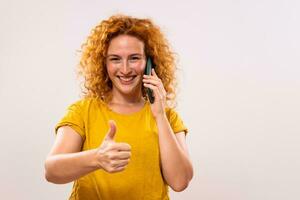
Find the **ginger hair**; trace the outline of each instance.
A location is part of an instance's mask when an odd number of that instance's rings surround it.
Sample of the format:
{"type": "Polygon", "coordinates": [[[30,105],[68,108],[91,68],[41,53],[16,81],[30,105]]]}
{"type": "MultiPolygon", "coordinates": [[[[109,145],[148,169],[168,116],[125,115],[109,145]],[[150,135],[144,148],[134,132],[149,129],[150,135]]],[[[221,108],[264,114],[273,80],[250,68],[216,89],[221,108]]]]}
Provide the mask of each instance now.
{"type": "MultiPolygon", "coordinates": [[[[175,91],[176,85],[175,72],[176,68],[175,63],[175,55],[171,50],[168,42],[162,33],[159,27],[154,24],[151,19],[143,19],[122,15],[114,15],[109,18],[100,22],[95,28],[93,28],[85,43],[81,47],[81,54],[80,63],[78,66],[78,75],[83,77],[83,82],[82,93],[85,98],[98,98],[108,102],[110,92],[112,88],[112,83],[108,75],[106,65],[106,59],[108,47],[112,39],[120,35],[128,35],[133,36],[141,40],[144,44],[144,52],[147,57],[151,57],[153,64],[155,67],[155,71],[162,82],[167,94],[166,98],[168,107],[175,107],[176,103],[175,100],[176,96],[175,91]]],[[[143,97],[147,99],[144,86],[142,89],[143,97]]]]}

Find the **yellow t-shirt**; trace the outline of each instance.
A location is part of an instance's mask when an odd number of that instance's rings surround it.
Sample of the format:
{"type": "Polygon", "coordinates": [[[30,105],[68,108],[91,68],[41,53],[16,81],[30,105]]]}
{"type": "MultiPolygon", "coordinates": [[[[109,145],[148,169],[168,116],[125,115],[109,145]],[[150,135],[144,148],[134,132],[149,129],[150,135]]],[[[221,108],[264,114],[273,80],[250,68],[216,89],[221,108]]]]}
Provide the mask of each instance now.
{"type": "MultiPolygon", "coordinates": [[[[56,132],[59,127],[67,125],[73,128],[84,140],[82,151],[98,148],[107,133],[109,128],[108,121],[112,119],[116,122],[116,134],[114,138],[116,142],[125,142],[131,145],[131,156],[130,161],[125,170],[115,173],[109,173],[104,170],[97,170],[86,175],[75,181],[73,187],[70,200],[169,200],[168,187],[162,176],[159,149],[158,132],[155,120],[152,115],[150,103],[146,102],[144,106],[140,111],[130,114],[121,114],[113,111],[101,100],[91,98],[87,98],[76,102],[68,107],[67,113],[55,127],[56,132]]],[[[183,131],[187,134],[187,129],[174,109],[166,109],[167,116],[174,133],[183,131]]]]}

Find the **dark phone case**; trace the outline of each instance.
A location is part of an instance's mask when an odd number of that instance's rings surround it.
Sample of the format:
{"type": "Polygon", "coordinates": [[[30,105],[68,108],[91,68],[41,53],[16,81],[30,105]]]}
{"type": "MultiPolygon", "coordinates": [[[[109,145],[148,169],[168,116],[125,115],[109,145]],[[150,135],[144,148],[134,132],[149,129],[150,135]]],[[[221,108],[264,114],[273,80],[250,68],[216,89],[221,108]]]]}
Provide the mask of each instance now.
{"type": "MultiPolygon", "coordinates": [[[[145,72],[146,75],[151,75],[151,71],[153,67],[151,58],[148,58],[147,61],[145,72]]],[[[146,93],[147,91],[148,98],[151,104],[154,103],[154,98],[152,89],[148,88],[146,88],[146,93]]]]}

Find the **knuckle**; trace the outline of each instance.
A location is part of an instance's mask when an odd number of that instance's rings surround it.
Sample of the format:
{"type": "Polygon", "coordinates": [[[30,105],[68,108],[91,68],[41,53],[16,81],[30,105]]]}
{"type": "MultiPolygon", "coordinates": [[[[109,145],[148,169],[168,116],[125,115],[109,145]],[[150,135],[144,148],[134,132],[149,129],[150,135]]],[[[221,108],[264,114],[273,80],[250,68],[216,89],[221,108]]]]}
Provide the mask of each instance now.
{"type": "Polygon", "coordinates": [[[118,171],[122,171],[126,168],[122,167],[117,170],[118,171]]]}
{"type": "Polygon", "coordinates": [[[110,167],[109,168],[108,166],[107,171],[110,173],[114,172],[114,168],[110,167]]]}
{"type": "MultiPolygon", "coordinates": [[[[114,155],[110,153],[110,154],[107,155],[107,157],[109,160],[112,160],[116,157],[114,155]]],[[[111,162],[112,162],[113,161],[111,161],[111,162]]]]}
{"type": "Polygon", "coordinates": [[[118,162],[116,161],[111,161],[111,165],[112,167],[116,167],[118,164],[118,162]]]}

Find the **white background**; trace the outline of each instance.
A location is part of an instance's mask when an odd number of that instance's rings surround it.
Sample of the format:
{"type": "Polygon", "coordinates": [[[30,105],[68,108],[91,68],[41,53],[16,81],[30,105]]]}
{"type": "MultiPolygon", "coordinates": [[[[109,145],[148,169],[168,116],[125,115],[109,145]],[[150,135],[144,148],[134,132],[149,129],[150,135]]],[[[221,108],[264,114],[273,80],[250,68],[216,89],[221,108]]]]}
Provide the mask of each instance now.
{"type": "Polygon", "coordinates": [[[92,28],[102,20],[113,14],[120,13],[141,17],[150,17],[160,26],[172,45],[173,50],[179,54],[179,86],[178,110],[190,131],[187,140],[194,167],[194,177],[188,188],[180,193],[170,192],[171,199],[208,200],[300,200],[300,144],[300,108],[299,104],[300,100],[300,0],[249,0],[151,1],[119,1],[73,0],[66,1],[2,0],[0,8],[0,121],[1,125],[0,168],[0,189],[1,199],[30,200],[67,199],[72,185],[56,185],[46,182],[44,178],[44,161],[54,141],[54,126],[62,116],[67,106],[79,98],[79,84],[76,80],[75,67],[78,62],[78,51],[92,28]]]}

